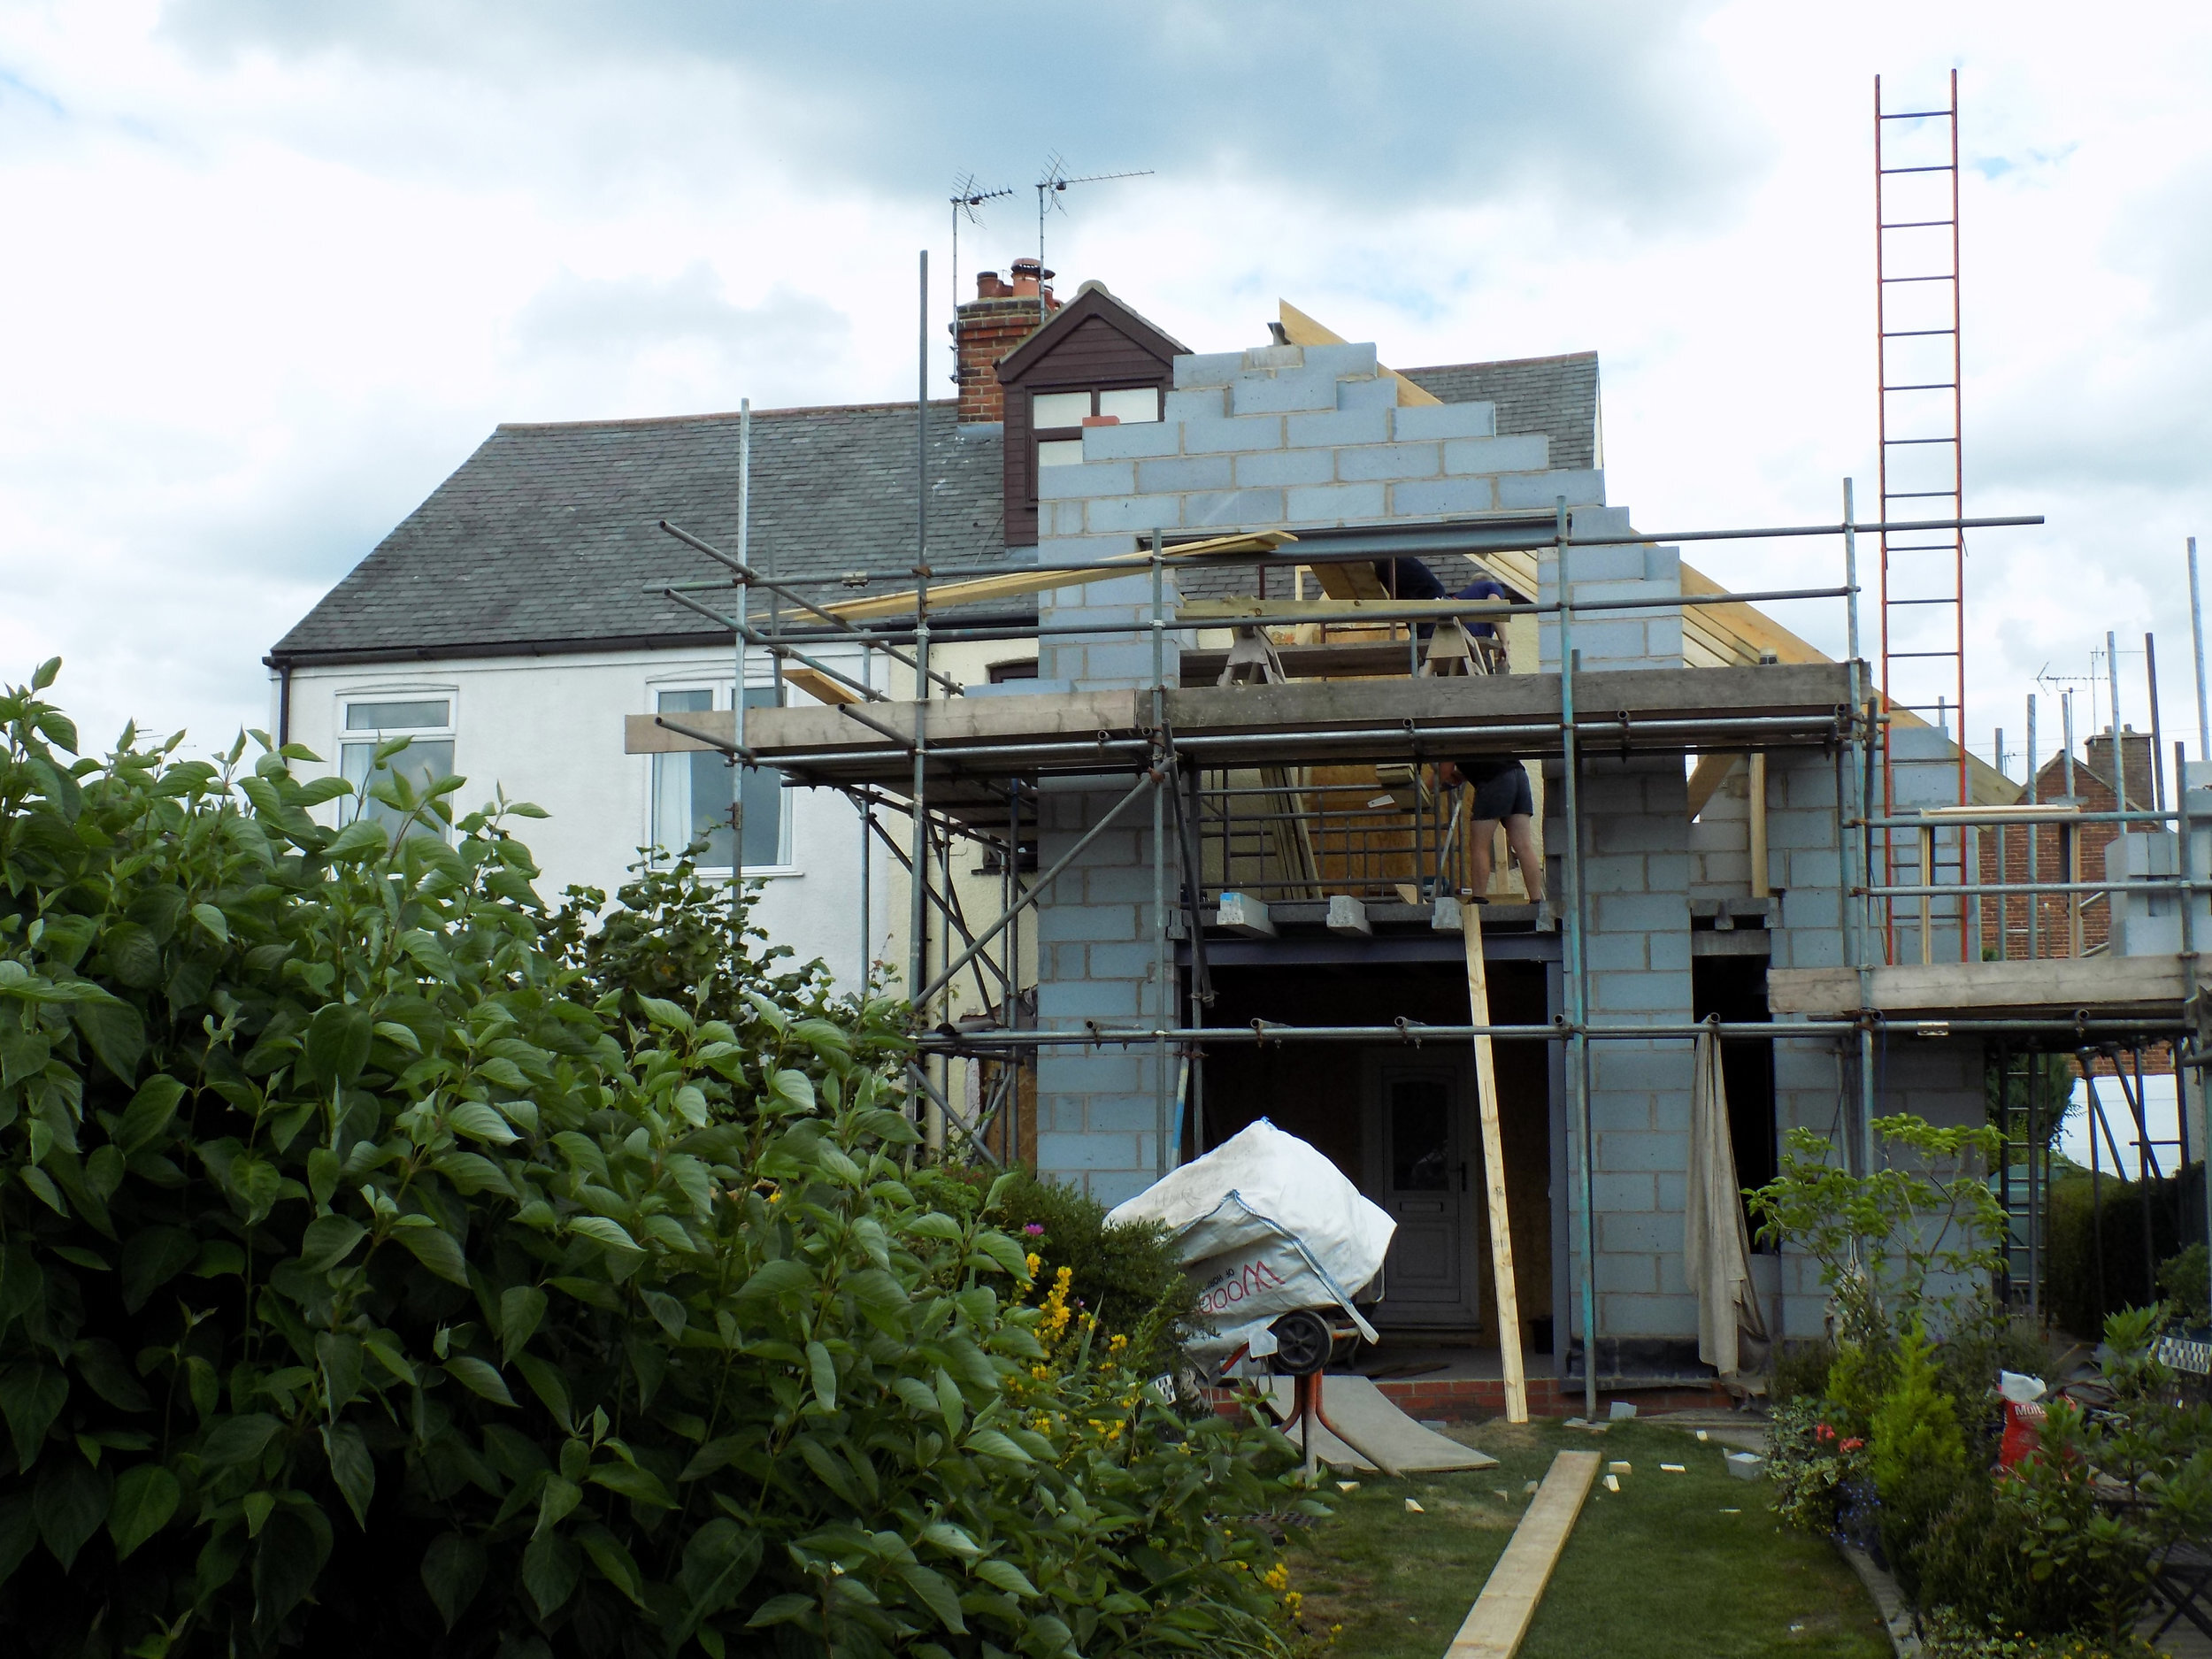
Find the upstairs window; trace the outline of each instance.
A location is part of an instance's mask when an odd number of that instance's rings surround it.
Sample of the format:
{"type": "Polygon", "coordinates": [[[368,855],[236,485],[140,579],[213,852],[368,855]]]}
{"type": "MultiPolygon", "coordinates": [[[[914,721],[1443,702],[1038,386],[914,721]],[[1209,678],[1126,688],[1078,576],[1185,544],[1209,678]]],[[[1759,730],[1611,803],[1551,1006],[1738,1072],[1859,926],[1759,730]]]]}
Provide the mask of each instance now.
{"type": "MultiPolygon", "coordinates": [[[[731,766],[719,751],[654,755],[651,784],[651,841],[659,857],[673,859],[695,841],[705,841],[698,858],[700,869],[727,872],[732,864],[732,808],[736,778],[743,778],[744,826],[743,864],[748,869],[780,867],[789,864],[782,772],[764,768],[747,771],[731,766]]],[[[672,689],[657,692],[657,710],[675,718],[730,706],[727,686],[719,688],[672,689]]],[[[748,687],[745,705],[749,709],[778,706],[774,687],[748,687]]]]}
{"type": "MultiPolygon", "coordinates": [[[[425,696],[347,702],[344,707],[340,773],[354,792],[338,802],[341,826],[365,816],[396,837],[407,815],[366,792],[380,778],[403,777],[419,796],[433,783],[453,773],[455,748],[451,698],[425,696]],[[397,740],[405,740],[404,748],[391,748],[397,740]]],[[[445,829],[434,821],[414,823],[411,834],[444,836],[445,829]]]]}
{"type": "Polygon", "coordinates": [[[1094,417],[1110,418],[1119,424],[1155,423],[1162,419],[1161,389],[1148,386],[1094,390],[1041,392],[1032,394],[1032,424],[1035,467],[1080,464],[1083,460],[1081,434],[1085,421],[1094,417]]]}

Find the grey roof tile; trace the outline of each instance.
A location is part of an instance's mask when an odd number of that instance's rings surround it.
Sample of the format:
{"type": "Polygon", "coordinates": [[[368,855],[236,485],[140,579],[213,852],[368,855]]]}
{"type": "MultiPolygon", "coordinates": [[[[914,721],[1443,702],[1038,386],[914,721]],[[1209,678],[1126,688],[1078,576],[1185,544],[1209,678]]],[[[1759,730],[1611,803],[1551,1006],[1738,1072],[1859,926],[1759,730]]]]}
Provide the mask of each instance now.
{"type": "MultiPolygon", "coordinates": [[[[733,552],[737,533],[739,417],[720,414],[663,419],[503,426],[278,642],[276,657],[296,658],[403,652],[426,656],[717,634],[711,623],[655,592],[652,585],[714,578],[720,568],[657,528],[663,517],[733,552]]],[[[752,428],[750,557],[767,573],[815,575],[910,564],[916,504],[915,404],[899,403],[754,411],[752,428]]],[[[1002,443],[995,434],[956,434],[953,402],[930,403],[931,555],[933,568],[1002,561],[1002,443]]]]}

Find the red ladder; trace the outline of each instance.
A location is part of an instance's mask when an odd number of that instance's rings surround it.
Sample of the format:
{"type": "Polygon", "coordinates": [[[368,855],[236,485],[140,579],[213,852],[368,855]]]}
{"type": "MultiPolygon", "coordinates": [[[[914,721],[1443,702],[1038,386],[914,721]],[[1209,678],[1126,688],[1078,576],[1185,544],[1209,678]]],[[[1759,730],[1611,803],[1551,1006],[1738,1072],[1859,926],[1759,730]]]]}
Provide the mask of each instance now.
{"type": "MultiPolygon", "coordinates": [[[[1879,76],[1875,82],[1875,177],[1880,516],[1883,523],[1963,518],[1960,327],[1958,84],[1953,70],[1947,108],[1885,111],[1879,76]],[[1947,146],[1930,145],[1924,127],[1892,134],[1892,123],[1941,122],[1947,146]],[[1901,165],[1890,159],[1901,147],[1907,152],[1901,165]]],[[[1879,604],[1879,681],[1889,704],[1948,727],[1957,748],[1957,801],[1970,803],[1965,719],[1964,534],[1955,529],[1880,534],[1879,604]]],[[[1911,885],[1929,885],[1934,872],[1919,871],[1919,837],[1899,841],[1884,833],[1889,885],[1899,885],[1901,868],[1914,870],[1911,885]]],[[[1882,744],[1885,815],[1897,810],[1891,745],[1882,744]]],[[[1962,895],[1960,926],[1962,960],[1970,949],[1962,895]]],[[[1895,960],[1895,915],[1891,904],[1887,955],[1895,960]]]]}

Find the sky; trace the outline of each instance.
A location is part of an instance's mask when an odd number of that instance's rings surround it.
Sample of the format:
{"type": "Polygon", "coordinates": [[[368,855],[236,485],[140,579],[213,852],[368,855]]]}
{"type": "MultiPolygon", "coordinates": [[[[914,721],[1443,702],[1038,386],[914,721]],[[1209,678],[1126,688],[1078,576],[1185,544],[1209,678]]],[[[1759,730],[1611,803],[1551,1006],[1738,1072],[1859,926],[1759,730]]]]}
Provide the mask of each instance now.
{"type": "MultiPolygon", "coordinates": [[[[1970,539],[1967,737],[1987,757],[2000,726],[2017,777],[2025,698],[2043,675],[2042,754],[2059,726],[2051,693],[2078,681],[2082,731],[2102,722],[2105,633],[2118,636],[2122,718],[2148,725],[2142,635],[2157,633],[2165,732],[2197,745],[2184,538],[2212,532],[2205,457],[2212,451],[2212,126],[2202,119],[2212,12],[2168,4],[2099,17],[2076,5],[1567,0],[1540,7],[1480,0],[1372,7],[1194,0],[1012,13],[911,1],[790,5],[295,0],[0,2],[0,681],[62,655],[61,697],[98,745],[130,719],[211,746],[269,718],[265,652],[497,424],[910,397],[916,380],[916,252],[932,251],[933,342],[954,300],[949,195],[959,178],[1014,188],[961,233],[958,282],[1036,248],[1035,181],[1044,166],[1147,176],[1071,188],[1045,232],[1063,293],[1095,277],[1197,350],[1261,343],[1281,296],[1401,365],[1599,350],[1609,497],[1651,531],[1835,520],[1847,475],[1866,510],[1877,488],[1871,112],[1878,73],[1893,109],[1939,104],[1960,71],[1967,511],[2048,520],[1970,539]]],[[[1833,541],[1692,548],[1692,561],[1740,589],[1834,584],[1841,571],[1833,541]]],[[[1777,608],[1789,626],[1839,651],[1839,603],[1777,608]]]]}

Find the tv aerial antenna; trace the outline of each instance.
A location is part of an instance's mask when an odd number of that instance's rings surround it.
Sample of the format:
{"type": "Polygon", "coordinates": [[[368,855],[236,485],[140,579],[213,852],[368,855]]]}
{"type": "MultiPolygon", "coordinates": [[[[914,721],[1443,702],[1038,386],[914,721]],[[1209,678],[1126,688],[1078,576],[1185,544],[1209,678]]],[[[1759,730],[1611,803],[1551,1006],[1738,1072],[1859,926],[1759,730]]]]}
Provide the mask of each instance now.
{"type": "Polygon", "coordinates": [[[1056,151],[1049,157],[1042,175],[1034,186],[1038,195],[1039,263],[1041,273],[1045,256],[1045,223],[1048,211],[1056,210],[1064,211],[1064,205],[1058,198],[1073,184],[1152,176],[1154,170],[1140,170],[1079,176],[1065,175],[1063,157],[1056,151]]]}
{"type": "Polygon", "coordinates": [[[950,378],[957,384],[959,378],[958,350],[958,312],[962,276],[957,252],[960,225],[964,219],[970,224],[980,227],[982,221],[977,210],[990,201],[1015,195],[1013,186],[986,189],[980,187],[972,171],[956,179],[950,196],[952,254],[950,265],[954,322],[949,326],[955,338],[953,349],[955,362],[950,378]]]}

